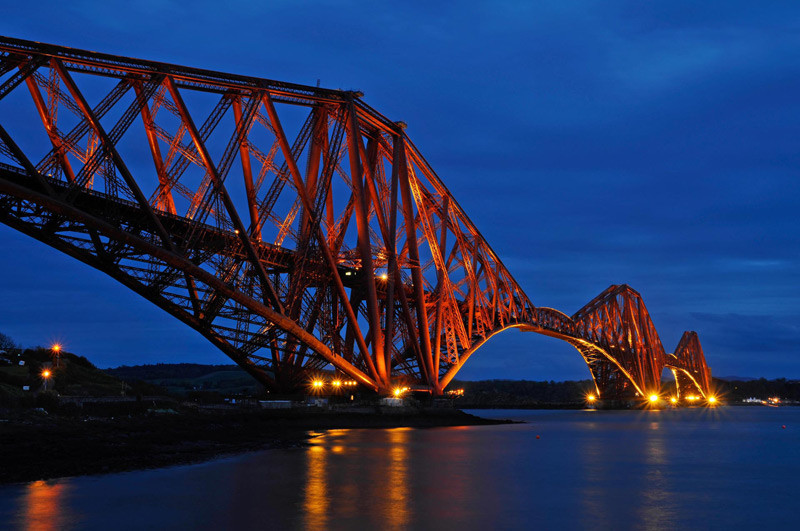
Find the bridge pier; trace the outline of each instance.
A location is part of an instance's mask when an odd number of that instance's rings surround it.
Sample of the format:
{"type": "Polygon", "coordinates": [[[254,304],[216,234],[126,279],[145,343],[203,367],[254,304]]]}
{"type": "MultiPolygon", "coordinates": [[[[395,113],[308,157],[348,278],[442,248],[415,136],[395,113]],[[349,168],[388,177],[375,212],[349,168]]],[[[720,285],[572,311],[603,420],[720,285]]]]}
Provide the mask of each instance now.
{"type": "Polygon", "coordinates": [[[496,333],[518,327],[571,342],[584,357],[601,399],[618,400],[658,391],[664,363],[679,370],[679,389],[691,383],[707,394],[711,378],[695,332],[687,332],[669,362],[640,295],[626,285],[612,285],[571,316],[535,306],[405,132],[405,125],[388,119],[354,93],[133,59],[0,36],[0,221],[105,273],[198,332],[264,385],[281,393],[302,390],[320,371],[343,373],[365,389],[388,395],[399,385],[440,395],[468,358],[496,333]],[[28,130],[39,121],[45,133],[35,138],[28,130]],[[141,152],[151,155],[153,168],[141,163],[141,152]],[[25,136],[24,151],[12,137],[25,136]]]}

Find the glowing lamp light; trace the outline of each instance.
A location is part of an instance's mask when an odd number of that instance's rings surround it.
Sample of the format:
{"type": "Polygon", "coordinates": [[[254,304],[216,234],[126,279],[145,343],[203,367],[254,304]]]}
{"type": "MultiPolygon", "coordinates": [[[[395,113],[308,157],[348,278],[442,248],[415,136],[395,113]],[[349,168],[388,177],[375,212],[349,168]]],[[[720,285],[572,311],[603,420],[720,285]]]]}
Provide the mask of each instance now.
{"type": "Polygon", "coordinates": [[[388,280],[388,274],[384,273],[380,275],[380,279],[384,281],[388,280]]]}
{"type": "Polygon", "coordinates": [[[655,403],[658,402],[659,398],[659,396],[655,394],[653,394],[649,396],[649,400],[651,403],[655,403]]]}
{"type": "Polygon", "coordinates": [[[588,396],[587,394],[586,400],[591,403],[592,402],[593,402],[598,398],[593,394],[589,394],[588,396]]]}
{"type": "Polygon", "coordinates": [[[312,383],[313,388],[316,389],[320,389],[324,386],[324,382],[321,380],[314,380],[312,383]]]}
{"type": "Polygon", "coordinates": [[[707,398],[709,404],[715,404],[716,402],[717,401],[715,396],[709,396],[708,399],[707,398]]]}
{"type": "Polygon", "coordinates": [[[51,348],[52,351],[56,353],[58,353],[60,352],[62,347],[61,346],[60,344],[56,343],[51,348]]]}
{"type": "Polygon", "coordinates": [[[333,386],[337,388],[341,387],[342,383],[340,380],[334,380],[332,383],[333,386]]]}
{"type": "Polygon", "coordinates": [[[52,373],[51,372],[51,371],[46,369],[42,371],[41,376],[46,379],[50,377],[52,373]]]}
{"type": "Polygon", "coordinates": [[[673,404],[677,403],[677,398],[675,397],[671,397],[670,400],[671,403],[673,404]]]}

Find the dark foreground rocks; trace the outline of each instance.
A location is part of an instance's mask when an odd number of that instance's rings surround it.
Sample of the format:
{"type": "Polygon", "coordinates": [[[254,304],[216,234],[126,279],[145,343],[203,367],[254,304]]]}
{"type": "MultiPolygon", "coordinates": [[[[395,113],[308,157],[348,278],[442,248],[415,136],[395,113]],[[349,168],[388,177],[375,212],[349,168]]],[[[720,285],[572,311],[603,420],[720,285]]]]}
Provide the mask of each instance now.
{"type": "Polygon", "coordinates": [[[311,431],[329,429],[362,428],[422,427],[492,424],[506,422],[479,418],[454,409],[406,409],[385,412],[327,411],[310,408],[272,411],[250,410],[206,411],[198,410],[118,418],[66,418],[31,412],[10,414],[0,419],[0,483],[14,483],[59,477],[112,472],[184,464],[206,460],[221,455],[253,450],[304,445],[311,431]]]}

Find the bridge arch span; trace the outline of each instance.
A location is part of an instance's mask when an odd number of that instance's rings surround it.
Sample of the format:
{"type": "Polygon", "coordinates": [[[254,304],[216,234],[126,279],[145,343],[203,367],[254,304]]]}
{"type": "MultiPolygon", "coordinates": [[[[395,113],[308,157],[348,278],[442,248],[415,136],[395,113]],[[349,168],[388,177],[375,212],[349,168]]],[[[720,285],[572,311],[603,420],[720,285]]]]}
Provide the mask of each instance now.
{"type": "MultiPolygon", "coordinates": [[[[625,285],[613,285],[571,317],[554,309],[536,308],[405,131],[405,123],[392,121],[362,101],[362,94],[127,58],[0,36],[0,221],[100,270],[195,329],[266,386],[282,392],[301,388],[312,375],[325,370],[352,378],[365,387],[385,394],[402,381],[439,395],[470,356],[498,332],[512,328],[528,329],[578,344],[601,393],[614,395],[657,388],[666,356],[639,294],[625,285]],[[30,124],[41,124],[39,137],[29,135],[30,124]]],[[[675,361],[706,388],[710,379],[696,335],[684,337],[675,361]]]]}
{"type": "Polygon", "coordinates": [[[683,399],[684,396],[696,395],[697,392],[705,399],[712,395],[709,388],[703,388],[702,385],[690,371],[685,368],[671,368],[676,387],[676,394],[678,399],[683,399]],[[693,388],[694,392],[691,391],[693,388]]]}

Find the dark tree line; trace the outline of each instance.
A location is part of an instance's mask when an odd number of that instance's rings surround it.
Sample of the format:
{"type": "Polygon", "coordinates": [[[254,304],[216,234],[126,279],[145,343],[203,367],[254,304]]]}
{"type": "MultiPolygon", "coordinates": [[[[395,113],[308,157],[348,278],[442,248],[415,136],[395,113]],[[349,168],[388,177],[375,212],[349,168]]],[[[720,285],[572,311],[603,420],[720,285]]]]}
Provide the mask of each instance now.
{"type": "Polygon", "coordinates": [[[0,333],[0,350],[6,350],[6,351],[20,348],[18,344],[9,336],[1,332],[0,333]]]}
{"type": "MultiPolygon", "coordinates": [[[[539,407],[547,405],[566,405],[583,404],[587,394],[595,392],[592,380],[559,382],[551,381],[499,380],[453,382],[448,389],[464,388],[464,395],[457,400],[460,407],[539,407]]],[[[744,399],[752,397],[764,400],[771,397],[778,397],[785,401],[800,401],[800,380],[781,379],[767,380],[762,378],[757,380],[735,381],[714,380],[713,385],[716,394],[728,403],[740,402],[744,399]]],[[[664,382],[664,389],[673,389],[673,382],[664,382]]]]}
{"type": "Polygon", "coordinates": [[[161,380],[178,378],[185,379],[198,378],[219,371],[241,370],[237,365],[208,365],[187,363],[169,364],[159,363],[159,364],[128,366],[122,366],[111,369],[106,369],[105,372],[126,381],[137,380],[161,380]]]}
{"type": "Polygon", "coordinates": [[[730,402],[735,401],[740,401],[746,398],[756,398],[764,400],[771,397],[778,397],[784,400],[800,401],[800,380],[788,380],[785,378],[770,380],[762,379],[743,381],[734,381],[714,380],[714,384],[716,388],[725,399],[730,402]]]}
{"type": "Polygon", "coordinates": [[[583,404],[588,393],[594,392],[594,385],[591,380],[558,382],[550,381],[503,380],[487,380],[483,381],[473,381],[453,382],[448,389],[464,388],[464,394],[458,401],[460,407],[478,406],[507,407],[532,407],[561,404],[565,405],[574,404],[583,404]]]}

